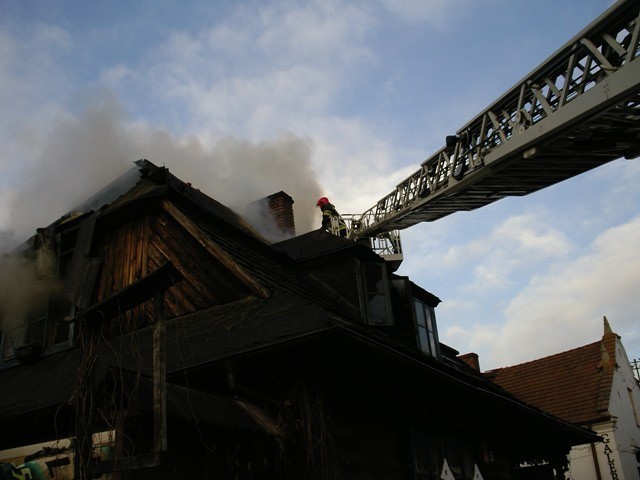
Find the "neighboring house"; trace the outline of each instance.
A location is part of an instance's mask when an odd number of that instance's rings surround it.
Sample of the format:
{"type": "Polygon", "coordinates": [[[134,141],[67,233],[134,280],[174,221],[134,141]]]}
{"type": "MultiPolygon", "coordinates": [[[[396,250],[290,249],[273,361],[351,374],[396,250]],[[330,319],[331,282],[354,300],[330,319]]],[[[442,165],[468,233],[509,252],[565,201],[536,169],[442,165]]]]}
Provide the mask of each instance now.
{"type": "MultiPolygon", "coordinates": [[[[434,310],[440,299],[402,276],[367,246],[317,230],[271,245],[234,212],[148,161],[138,161],[135,168],[75,212],[40,230],[26,245],[4,261],[5,287],[12,290],[3,303],[0,369],[0,460],[26,454],[23,446],[35,445],[28,460],[48,469],[51,477],[62,478],[63,467],[82,480],[113,471],[114,478],[354,479],[533,479],[519,464],[551,463],[561,473],[570,447],[599,440],[594,433],[521,402],[457,358],[457,351],[439,342],[434,310]],[[96,452],[96,434],[103,438],[96,452]]],[[[0,474],[19,475],[30,463],[21,466],[3,464],[0,474]]]]}
{"type": "Polygon", "coordinates": [[[602,441],[573,447],[571,452],[569,469],[566,478],[577,480],[637,480],[640,476],[640,389],[619,336],[612,331],[605,316],[604,321],[604,335],[600,341],[561,353],[522,364],[490,371],[486,373],[488,377],[523,401],[539,408],[567,421],[593,430],[602,437],[602,441]]]}

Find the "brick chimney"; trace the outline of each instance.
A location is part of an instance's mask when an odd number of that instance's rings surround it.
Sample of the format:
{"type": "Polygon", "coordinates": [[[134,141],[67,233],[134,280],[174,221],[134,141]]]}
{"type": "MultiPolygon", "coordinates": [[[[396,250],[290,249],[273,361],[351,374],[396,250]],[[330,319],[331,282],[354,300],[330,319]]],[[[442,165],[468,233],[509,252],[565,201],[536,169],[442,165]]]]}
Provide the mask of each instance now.
{"type": "Polygon", "coordinates": [[[282,191],[281,191],[266,197],[269,209],[273,215],[276,225],[281,232],[295,237],[295,226],[293,210],[293,199],[289,195],[282,191]]]}
{"type": "Polygon", "coordinates": [[[464,355],[459,355],[458,358],[464,362],[469,366],[475,370],[479,372],[480,370],[479,358],[478,354],[471,352],[473,353],[462,354],[464,355]]]}

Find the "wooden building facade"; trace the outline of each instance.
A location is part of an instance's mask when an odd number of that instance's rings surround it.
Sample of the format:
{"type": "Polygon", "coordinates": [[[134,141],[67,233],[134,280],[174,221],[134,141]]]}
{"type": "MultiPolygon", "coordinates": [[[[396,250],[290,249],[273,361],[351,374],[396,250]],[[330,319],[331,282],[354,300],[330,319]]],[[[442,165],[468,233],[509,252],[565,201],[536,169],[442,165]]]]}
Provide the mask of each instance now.
{"type": "MultiPolygon", "coordinates": [[[[49,458],[50,475],[67,465],[76,479],[107,475],[116,478],[365,479],[532,479],[522,465],[549,462],[560,479],[570,446],[595,441],[596,435],[519,401],[458,358],[458,352],[438,341],[435,311],[440,299],[394,271],[366,246],[318,230],[271,245],[237,214],[147,160],[138,161],[126,187],[44,228],[13,256],[19,268],[31,271],[33,299],[2,306],[0,430],[0,451],[48,442],[39,455],[49,458]],[[96,454],[96,433],[108,436],[108,454],[96,454]]],[[[5,465],[2,472],[25,468],[5,465]]]]}

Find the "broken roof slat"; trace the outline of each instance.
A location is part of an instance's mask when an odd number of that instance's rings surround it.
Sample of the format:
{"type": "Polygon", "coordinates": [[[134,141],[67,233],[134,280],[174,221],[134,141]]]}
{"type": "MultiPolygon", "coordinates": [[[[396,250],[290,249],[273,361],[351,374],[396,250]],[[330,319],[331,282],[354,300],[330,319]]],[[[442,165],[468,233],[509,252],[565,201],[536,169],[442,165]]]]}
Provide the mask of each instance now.
{"type": "Polygon", "coordinates": [[[166,212],[170,215],[191,235],[212,255],[234,274],[237,278],[251,289],[255,293],[263,298],[267,298],[271,293],[248,273],[225,252],[209,238],[184,214],[168,200],[162,199],[160,204],[166,212]]]}
{"type": "Polygon", "coordinates": [[[116,292],[109,297],[85,310],[82,315],[85,319],[92,320],[98,315],[106,317],[119,313],[139,304],[153,297],[156,291],[168,288],[176,283],[180,279],[180,274],[170,262],[168,262],[154,271],[124,288],[116,292]]]}

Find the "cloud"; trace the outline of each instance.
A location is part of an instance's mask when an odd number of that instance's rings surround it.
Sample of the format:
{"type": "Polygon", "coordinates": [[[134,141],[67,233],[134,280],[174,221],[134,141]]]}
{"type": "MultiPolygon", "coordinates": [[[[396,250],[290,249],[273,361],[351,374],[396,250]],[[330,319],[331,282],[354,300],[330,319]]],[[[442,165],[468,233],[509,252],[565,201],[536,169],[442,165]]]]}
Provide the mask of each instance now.
{"type": "MultiPolygon", "coordinates": [[[[482,351],[486,349],[488,345],[491,345],[499,338],[500,332],[499,326],[492,324],[473,324],[470,328],[466,328],[456,325],[450,327],[443,331],[448,338],[455,338],[460,345],[466,345],[469,350],[461,353],[475,352],[482,351]]],[[[485,357],[480,360],[484,363],[485,357]]],[[[481,366],[485,369],[484,365],[481,366]]]]}
{"type": "MultiPolygon", "coordinates": [[[[23,175],[26,169],[32,169],[39,154],[42,140],[50,128],[52,119],[58,117],[63,110],[60,103],[66,96],[72,83],[66,70],[61,64],[73,48],[69,33],[58,26],[38,23],[14,25],[10,22],[0,22],[0,124],[0,167],[2,174],[0,181],[0,210],[8,210],[11,202],[16,201],[15,183],[18,176],[23,175]]],[[[15,243],[14,232],[5,231],[0,233],[2,240],[0,247],[15,243]]],[[[6,218],[7,213],[0,212],[0,218],[6,218]]]]}
{"type": "Polygon", "coordinates": [[[0,120],[8,120],[5,116],[8,112],[19,115],[25,111],[30,112],[33,107],[42,103],[46,103],[48,95],[63,82],[66,77],[64,70],[59,64],[72,47],[70,36],[66,31],[57,26],[41,24],[35,24],[15,33],[5,29],[0,24],[0,97],[3,102],[3,110],[4,114],[0,113],[0,120]]]}
{"type": "MultiPolygon", "coordinates": [[[[506,321],[489,346],[488,362],[494,365],[512,364],[559,352],[598,340],[602,334],[602,317],[607,316],[614,330],[637,332],[637,313],[640,309],[640,298],[637,294],[637,287],[640,283],[640,272],[634,260],[640,239],[640,217],[636,217],[628,222],[609,229],[596,238],[587,250],[577,258],[557,263],[541,274],[531,279],[529,285],[510,301],[504,312],[506,321]]],[[[638,351],[640,347],[640,338],[632,336],[629,343],[625,342],[628,351],[638,351]]]]}
{"type": "Polygon", "coordinates": [[[234,136],[257,142],[290,134],[313,139],[312,161],[324,194],[330,196],[342,212],[360,213],[371,206],[417,166],[412,158],[410,167],[402,167],[384,132],[374,130],[369,119],[334,113],[342,108],[341,102],[356,97],[359,83],[378,59],[368,40],[378,25],[373,11],[367,6],[331,1],[313,1],[300,4],[293,2],[265,4],[252,11],[241,5],[225,18],[196,32],[176,31],[157,50],[147,67],[149,74],[140,77],[151,79],[150,88],[156,98],[171,112],[177,111],[181,125],[166,125],[173,131],[194,133],[204,143],[213,145],[233,132],[234,136]]]}
{"type": "MultiPolygon", "coordinates": [[[[10,159],[12,184],[4,187],[4,195],[14,195],[12,228],[23,233],[50,220],[85,195],[132,160],[142,157],[171,166],[181,154],[206,166],[205,157],[212,152],[225,159],[231,145],[244,153],[248,167],[237,178],[246,184],[272,186],[257,158],[264,158],[264,149],[276,145],[300,161],[286,191],[294,197],[296,210],[307,204],[313,206],[319,194],[330,194],[344,212],[359,213],[374,204],[389,188],[390,183],[405,177],[416,167],[397,168],[390,144],[363,119],[329,113],[377,58],[366,41],[377,22],[370,9],[335,1],[315,1],[301,5],[294,2],[266,4],[255,10],[241,4],[200,30],[171,30],[165,41],[159,43],[144,62],[117,58],[117,63],[100,65],[99,69],[83,73],[86,86],[64,85],[62,69],[55,68],[59,53],[43,47],[44,76],[55,81],[49,87],[44,80],[29,77],[26,83],[42,97],[48,96],[48,111],[35,104],[24,112],[25,123],[12,124],[12,134],[3,145],[3,158],[10,159]],[[42,194],[52,183],[65,184],[71,171],[81,179],[69,191],[42,194]],[[28,208],[26,198],[36,193],[50,208],[28,208]],[[119,104],[133,99],[130,108],[137,116],[130,119],[119,104]],[[97,109],[94,96],[113,96],[97,109]],[[94,182],[91,173],[107,168],[107,172],[94,182]],[[91,131],[105,131],[104,136],[92,137],[91,131]],[[99,85],[106,85],[111,93],[104,93],[99,85]],[[165,161],[169,150],[176,155],[165,161]],[[94,106],[82,111],[88,101],[94,106]],[[158,121],[141,119],[152,115],[158,121]],[[74,145],[61,140],[73,139],[74,145]],[[94,162],[92,170],[85,165],[94,162]]],[[[83,45],[64,43],[64,38],[82,39],[75,30],[71,35],[52,25],[49,36],[59,33],[58,47],[72,48],[78,63],[83,45]]],[[[16,57],[6,70],[9,75],[27,65],[29,55],[16,57]]],[[[297,212],[299,232],[315,227],[315,223],[297,212]]],[[[26,53],[38,46],[8,34],[7,39],[20,44],[26,53]]],[[[10,88],[17,97],[27,99],[29,95],[10,88]]]]}
{"type": "Polygon", "coordinates": [[[189,108],[189,128],[201,130],[203,125],[213,125],[224,135],[227,131],[246,138],[261,139],[276,136],[284,129],[306,136],[305,120],[314,115],[322,115],[345,88],[352,85],[353,77],[357,77],[361,67],[375,62],[375,56],[364,41],[374,22],[365,10],[333,1],[303,3],[287,2],[261,5],[257,11],[241,5],[229,16],[213,25],[196,32],[178,31],[171,34],[166,42],[157,48],[147,66],[148,74],[142,77],[152,79],[150,86],[155,97],[168,105],[180,104],[189,108]]]}
{"type": "Polygon", "coordinates": [[[534,265],[552,259],[562,258],[570,251],[571,247],[568,241],[561,232],[555,230],[543,221],[543,215],[529,213],[510,217],[495,229],[488,238],[481,238],[472,242],[470,250],[477,255],[483,255],[483,261],[475,267],[475,278],[471,288],[485,290],[504,286],[513,281],[513,275],[524,268],[530,268],[534,265]]]}
{"type": "Polygon", "coordinates": [[[294,2],[284,2],[261,9],[259,20],[259,35],[257,45],[268,55],[279,60],[278,64],[295,62],[300,63],[328,64],[344,68],[371,58],[371,53],[362,41],[376,23],[367,10],[356,5],[333,0],[334,1],[313,1],[302,5],[294,2]]]}
{"type": "Polygon", "coordinates": [[[198,30],[174,30],[152,53],[144,64],[136,66],[119,64],[103,70],[101,78],[124,97],[134,84],[143,97],[149,96],[148,107],[158,114],[163,127],[180,136],[196,136],[202,143],[212,147],[230,135],[255,142],[292,135],[313,140],[312,161],[324,194],[330,195],[344,212],[359,213],[370,207],[392,187],[393,183],[405,177],[417,166],[398,167],[398,157],[382,132],[375,131],[368,119],[336,114],[345,98],[349,101],[357,96],[356,90],[378,58],[368,39],[378,26],[373,10],[365,4],[346,4],[336,1],[313,1],[302,4],[291,2],[262,4],[257,10],[240,4],[223,17],[198,30]]]}
{"type": "Polygon", "coordinates": [[[470,0],[404,0],[400,2],[392,0],[378,0],[381,5],[390,12],[397,16],[405,22],[412,24],[425,23],[435,28],[442,29],[446,27],[450,21],[463,15],[471,8],[468,7],[474,3],[470,0]]]}
{"type": "MultiPolygon", "coordinates": [[[[548,213],[537,207],[533,211],[512,215],[501,221],[489,218],[495,225],[487,223],[477,227],[478,216],[463,215],[454,219],[444,219],[438,222],[438,226],[429,228],[435,233],[427,238],[416,255],[420,260],[409,267],[412,273],[417,275],[422,270],[428,270],[431,266],[438,265],[438,276],[453,275],[462,269],[466,272],[462,283],[456,287],[458,291],[467,295],[473,290],[476,294],[489,291],[512,284],[518,273],[550,260],[562,258],[570,252],[573,247],[570,241],[563,232],[555,228],[546,220],[548,213]],[[452,237],[458,237],[452,242],[452,237]]],[[[407,237],[412,240],[413,234],[407,237]]]]}
{"type": "Polygon", "coordinates": [[[100,83],[101,83],[112,89],[126,81],[130,80],[134,80],[138,78],[137,73],[125,65],[123,64],[119,64],[112,66],[110,66],[102,71],[100,75],[100,83]]]}

